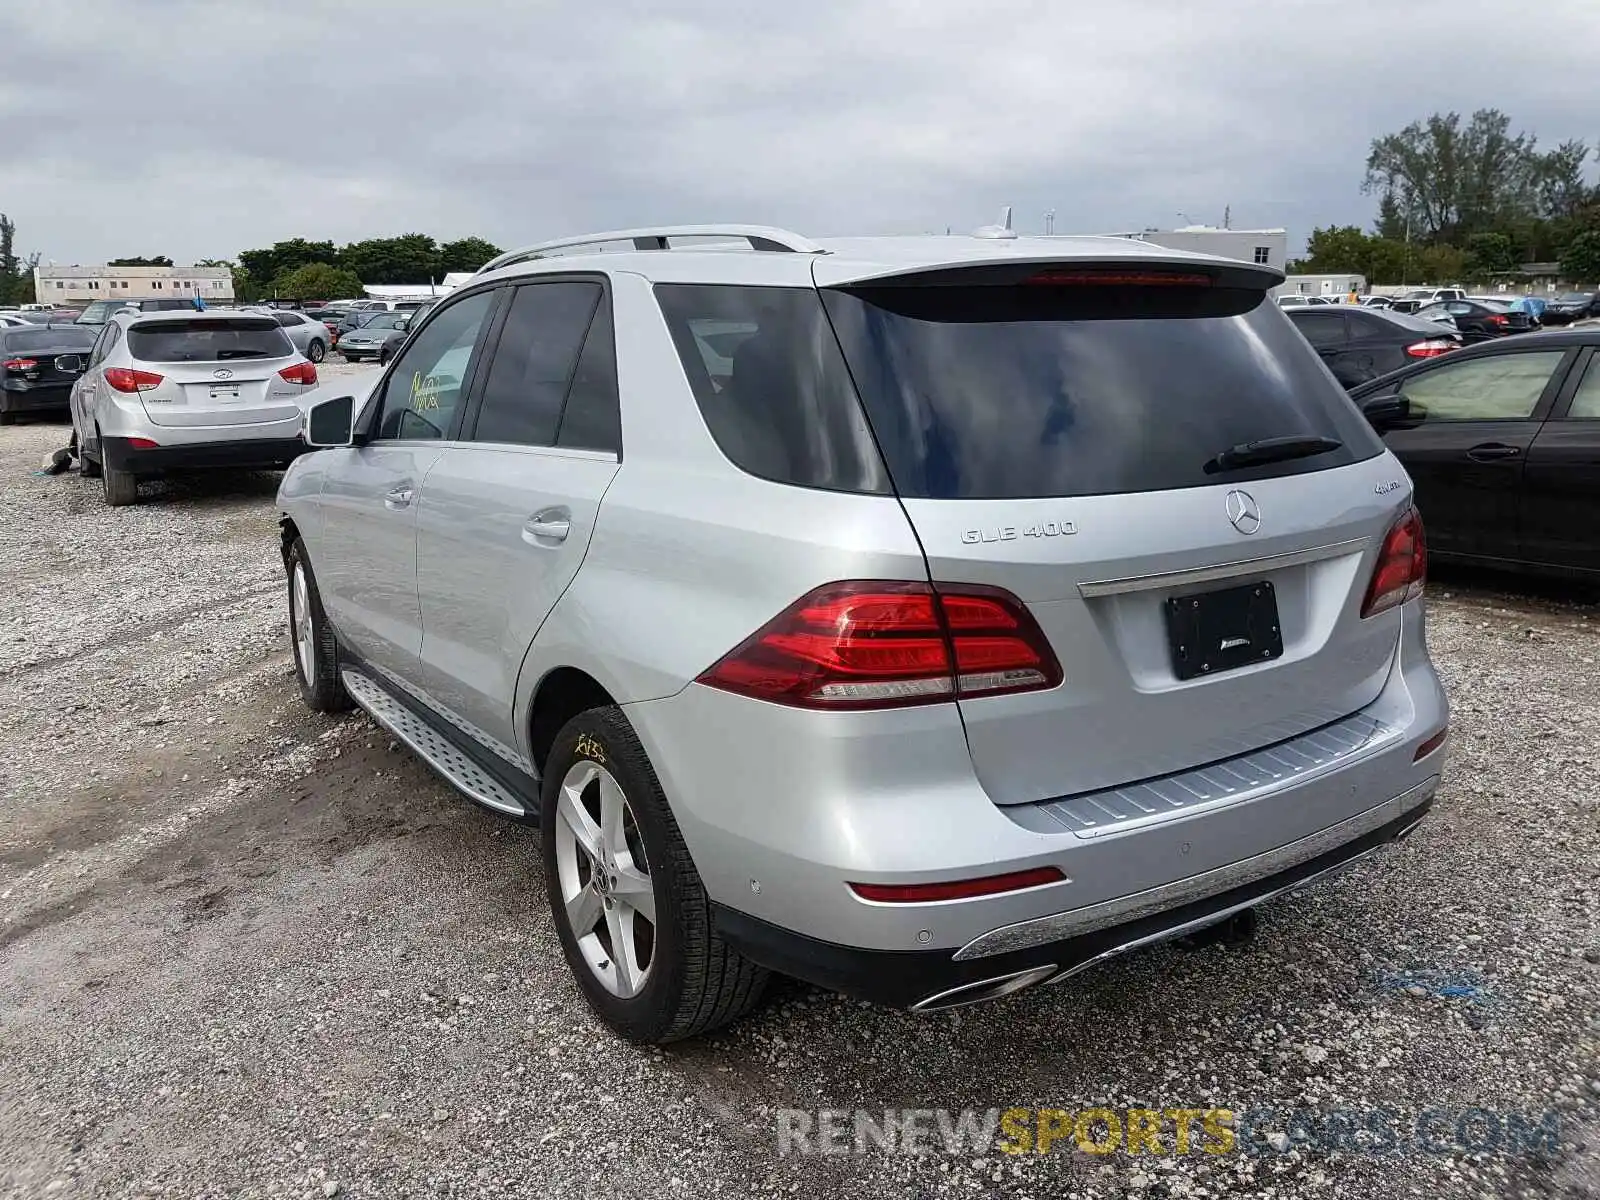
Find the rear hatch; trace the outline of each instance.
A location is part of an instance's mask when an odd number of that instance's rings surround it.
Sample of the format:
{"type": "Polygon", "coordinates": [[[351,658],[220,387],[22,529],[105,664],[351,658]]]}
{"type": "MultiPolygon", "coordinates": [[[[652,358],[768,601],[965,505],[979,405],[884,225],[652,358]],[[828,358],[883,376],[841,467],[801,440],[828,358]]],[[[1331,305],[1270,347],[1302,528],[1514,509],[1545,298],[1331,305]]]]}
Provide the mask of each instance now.
{"type": "Polygon", "coordinates": [[[954,270],[823,289],[824,299],[894,483],[924,549],[933,582],[1003,587],[1027,605],[1060,661],[1064,682],[1047,690],[960,700],[969,746],[980,779],[996,803],[1024,803],[1102,789],[1210,763],[1298,735],[1358,710],[1378,697],[1399,637],[1399,613],[1359,616],[1378,545],[1406,503],[1401,470],[1266,291],[1276,277],[1244,268],[1088,268],[1059,264],[954,270]]]}
{"type": "Polygon", "coordinates": [[[141,321],[128,327],[127,344],[137,369],[160,376],[160,383],[139,392],[150,421],[161,426],[218,426],[262,423],[298,418],[303,385],[286,379],[281,373],[304,362],[272,317],[254,316],[217,317],[194,315],[141,321]]]}
{"type": "Polygon", "coordinates": [[[68,387],[81,375],[89,353],[96,339],[95,331],[70,327],[63,329],[37,329],[19,328],[7,332],[0,344],[6,378],[23,380],[31,386],[43,388],[68,387]]]}

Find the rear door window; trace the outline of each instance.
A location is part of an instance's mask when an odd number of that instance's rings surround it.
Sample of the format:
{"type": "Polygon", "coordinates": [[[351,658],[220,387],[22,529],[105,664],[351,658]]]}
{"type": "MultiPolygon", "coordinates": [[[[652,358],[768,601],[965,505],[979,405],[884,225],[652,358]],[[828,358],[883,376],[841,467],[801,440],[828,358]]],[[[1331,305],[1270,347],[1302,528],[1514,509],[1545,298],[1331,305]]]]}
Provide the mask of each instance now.
{"type": "Polygon", "coordinates": [[[1342,345],[1348,341],[1344,315],[1336,313],[1304,312],[1291,315],[1291,320],[1313,347],[1324,348],[1342,345]]]}
{"type": "Polygon", "coordinates": [[[1340,467],[1381,453],[1379,440],[1280,309],[1259,291],[1244,287],[949,285],[828,289],[826,305],[897,489],[908,498],[1030,498],[1126,493],[1205,486],[1340,467]],[[1213,457],[1243,443],[1283,437],[1333,439],[1339,448],[1306,457],[1216,472],[1213,457]]]}
{"type": "Polygon", "coordinates": [[[129,353],[136,359],[149,362],[225,361],[239,359],[287,357],[295,353],[287,337],[271,318],[258,317],[193,320],[175,319],[143,322],[128,328],[129,353]]]}
{"type": "Polygon", "coordinates": [[[1545,351],[1503,353],[1447,363],[1405,379],[1399,390],[1410,404],[1411,415],[1429,422],[1530,419],[1565,354],[1564,348],[1545,351]]]}
{"type": "Polygon", "coordinates": [[[529,285],[517,288],[490,363],[472,440],[534,446],[555,446],[567,394],[593,313],[602,296],[601,284],[588,281],[562,281],[529,285]]]}
{"type": "Polygon", "coordinates": [[[821,489],[882,494],[892,489],[816,289],[660,284],[654,289],[706,426],[723,454],[743,471],[773,481],[821,489]]]}

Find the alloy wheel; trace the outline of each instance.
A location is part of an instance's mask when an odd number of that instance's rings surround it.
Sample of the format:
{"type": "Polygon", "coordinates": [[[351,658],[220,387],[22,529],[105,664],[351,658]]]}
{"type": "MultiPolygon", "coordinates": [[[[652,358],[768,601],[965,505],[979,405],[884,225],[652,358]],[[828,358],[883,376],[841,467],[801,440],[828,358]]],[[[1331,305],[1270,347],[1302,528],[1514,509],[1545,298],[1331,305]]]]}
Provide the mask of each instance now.
{"type": "Polygon", "coordinates": [[[296,562],[293,572],[291,591],[291,618],[297,663],[303,678],[308,684],[316,681],[314,634],[309,599],[309,589],[304,564],[296,562]]]}

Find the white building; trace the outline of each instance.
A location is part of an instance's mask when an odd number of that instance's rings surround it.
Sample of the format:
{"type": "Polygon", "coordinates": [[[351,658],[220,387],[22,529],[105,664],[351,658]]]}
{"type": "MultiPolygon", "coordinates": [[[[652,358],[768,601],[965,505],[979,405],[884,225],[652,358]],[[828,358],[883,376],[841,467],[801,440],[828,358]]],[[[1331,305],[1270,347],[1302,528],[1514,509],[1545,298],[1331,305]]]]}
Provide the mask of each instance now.
{"type": "Polygon", "coordinates": [[[1272,267],[1280,271],[1286,270],[1287,254],[1287,231],[1281,228],[1269,229],[1236,229],[1197,225],[1191,225],[1173,230],[1148,230],[1132,233],[1121,233],[1114,235],[1139,240],[1171,249],[1191,251],[1272,267]]]}
{"type": "Polygon", "coordinates": [[[1358,294],[1365,294],[1367,290],[1365,276],[1358,274],[1329,274],[1309,275],[1288,275],[1284,284],[1274,290],[1274,296],[1307,296],[1316,295],[1333,298],[1347,297],[1352,291],[1358,294]]]}
{"type": "Polygon", "coordinates": [[[34,268],[35,295],[39,303],[80,305],[96,299],[137,299],[176,296],[187,299],[197,296],[208,302],[231,303],[234,298],[231,272],[225,267],[65,266],[50,264],[34,268]]]}

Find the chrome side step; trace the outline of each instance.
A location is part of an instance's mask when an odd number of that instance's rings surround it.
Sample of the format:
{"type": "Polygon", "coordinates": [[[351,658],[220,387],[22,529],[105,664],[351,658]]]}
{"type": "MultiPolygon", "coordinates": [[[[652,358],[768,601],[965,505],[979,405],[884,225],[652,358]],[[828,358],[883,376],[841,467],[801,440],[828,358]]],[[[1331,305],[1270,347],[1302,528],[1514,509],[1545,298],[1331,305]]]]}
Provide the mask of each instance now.
{"type": "Polygon", "coordinates": [[[364,674],[351,668],[343,668],[340,673],[342,683],[352,699],[380,725],[419,756],[448,782],[471,799],[491,809],[514,817],[525,818],[530,815],[526,804],[411,709],[393,697],[383,686],[364,674]]]}

